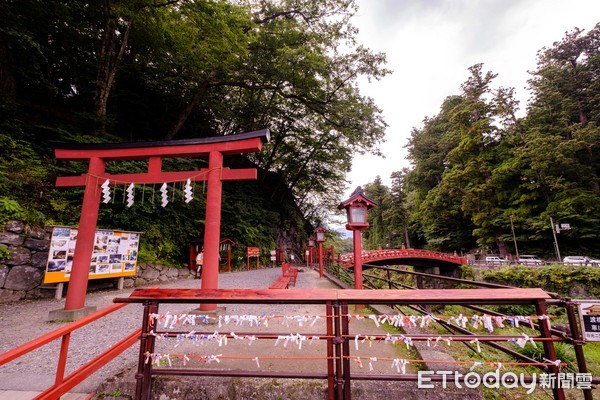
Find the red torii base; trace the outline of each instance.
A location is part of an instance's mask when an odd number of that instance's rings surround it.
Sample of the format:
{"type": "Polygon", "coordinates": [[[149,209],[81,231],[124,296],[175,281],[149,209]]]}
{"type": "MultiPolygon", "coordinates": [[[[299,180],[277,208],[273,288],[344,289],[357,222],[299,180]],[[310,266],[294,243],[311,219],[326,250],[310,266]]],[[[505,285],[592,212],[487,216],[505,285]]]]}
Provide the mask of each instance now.
{"type": "MultiPolygon", "coordinates": [[[[85,303],[88,281],[90,260],[92,255],[100,201],[102,191],[100,186],[107,178],[111,181],[126,184],[155,184],[184,181],[189,179],[194,182],[207,180],[206,210],[204,237],[204,257],[202,289],[218,289],[218,267],[222,188],[222,181],[235,180],[254,180],[258,177],[256,169],[231,169],[222,167],[224,155],[234,155],[260,151],[263,143],[268,142],[270,138],[268,129],[234,135],[183,140],[137,143],[95,144],[55,143],[55,157],[58,159],[89,162],[88,173],[80,176],[58,177],[56,181],[56,187],[84,186],[85,189],[70,280],[68,287],[64,309],[51,311],[49,320],[76,320],[94,311],[96,307],[86,307],[85,303]],[[162,172],[162,158],[205,157],[209,157],[208,168],[192,171],[162,172]],[[144,173],[122,174],[111,175],[105,172],[105,161],[148,159],[148,171],[144,173]]],[[[211,311],[216,309],[216,304],[201,304],[200,310],[211,311]]]]}

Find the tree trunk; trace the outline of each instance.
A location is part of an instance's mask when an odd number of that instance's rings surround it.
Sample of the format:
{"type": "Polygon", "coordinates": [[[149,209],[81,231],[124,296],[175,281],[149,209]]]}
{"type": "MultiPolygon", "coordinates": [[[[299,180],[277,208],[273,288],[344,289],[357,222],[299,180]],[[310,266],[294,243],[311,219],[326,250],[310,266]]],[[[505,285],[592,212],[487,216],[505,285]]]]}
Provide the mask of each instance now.
{"type": "Polygon", "coordinates": [[[16,99],[16,78],[14,60],[9,46],[5,43],[0,43],[0,96],[12,99],[16,99]]]}
{"type": "Polygon", "coordinates": [[[504,258],[507,259],[509,254],[506,244],[503,240],[499,239],[497,239],[497,243],[499,251],[499,255],[504,258]]]}
{"type": "Polygon", "coordinates": [[[99,129],[100,133],[104,132],[106,127],[104,119],[107,114],[107,105],[110,92],[114,84],[117,70],[126,48],[131,28],[132,20],[125,20],[125,28],[118,53],[116,50],[118,37],[117,32],[120,28],[117,22],[117,17],[109,14],[105,27],[100,51],[97,78],[96,82],[95,109],[95,114],[103,120],[99,129]]]}
{"type": "Polygon", "coordinates": [[[175,123],[164,137],[163,140],[172,140],[178,134],[185,123],[193,111],[197,106],[202,98],[205,94],[210,86],[210,82],[216,75],[216,71],[211,71],[207,79],[201,84],[196,92],[192,98],[185,106],[180,112],[178,117],[175,123]]]}
{"type": "Polygon", "coordinates": [[[411,248],[409,236],[407,225],[405,223],[404,227],[404,231],[406,244],[406,248],[411,248]]]}

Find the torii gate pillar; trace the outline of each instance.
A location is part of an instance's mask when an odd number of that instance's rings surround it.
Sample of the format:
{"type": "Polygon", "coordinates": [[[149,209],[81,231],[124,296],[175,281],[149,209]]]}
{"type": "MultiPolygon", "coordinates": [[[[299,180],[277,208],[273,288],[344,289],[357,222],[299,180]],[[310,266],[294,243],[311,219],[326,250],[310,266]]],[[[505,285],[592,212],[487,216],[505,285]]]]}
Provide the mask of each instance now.
{"type": "MultiPolygon", "coordinates": [[[[64,310],[55,310],[50,312],[49,320],[76,320],[94,311],[95,307],[85,307],[90,262],[93,250],[101,193],[100,185],[107,179],[113,182],[141,184],[158,184],[167,182],[198,181],[208,181],[205,223],[203,279],[202,277],[201,289],[218,289],[218,269],[221,211],[222,181],[231,180],[249,180],[257,178],[257,170],[253,168],[245,169],[231,169],[223,167],[224,155],[236,155],[260,151],[263,143],[269,141],[270,135],[268,129],[234,135],[171,141],[139,143],[93,144],[55,143],[55,155],[57,159],[81,161],[89,160],[88,173],[80,176],[58,177],[56,181],[56,187],[84,186],[85,190],[71,275],[64,310]],[[162,158],[189,157],[205,157],[209,157],[208,169],[189,171],[162,172],[162,158]],[[148,159],[148,170],[144,173],[118,174],[112,175],[105,172],[105,161],[137,160],[148,159]]],[[[206,311],[217,309],[215,304],[203,304],[200,309],[206,311]]]]}
{"type": "MultiPolygon", "coordinates": [[[[201,288],[204,289],[216,289],[218,286],[219,262],[220,228],[221,213],[222,183],[220,177],[220,173],[223,161],[223,154],[217,151],[212,151],[209,156],[206,203],[206,209],[204,239],[204,262],[203,266],[201,288]]],[[[207,311],[211,311],[216,309],[216,304],[200,304],[200,310],[207,311]]]]}

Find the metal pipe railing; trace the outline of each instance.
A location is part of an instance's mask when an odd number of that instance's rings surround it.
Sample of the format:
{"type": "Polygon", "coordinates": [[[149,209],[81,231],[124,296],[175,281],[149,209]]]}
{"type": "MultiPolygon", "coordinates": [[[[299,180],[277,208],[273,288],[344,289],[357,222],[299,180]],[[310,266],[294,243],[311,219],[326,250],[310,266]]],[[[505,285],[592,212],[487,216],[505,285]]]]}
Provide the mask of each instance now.
{"type": "Polygon", "coordinates": [[[58,358],[54,385],[35,397],[36,400],[53,400],[57,399],[82,382],[90,375],[102,367],[138,341],[141,330],[138,329],[109,349],[65,377],[66,363],[68,356],[71,333],[110,314],[122,308],[128,304],[114,304],[91,314],[77,321],[71,323],[39,337],[0,355],[0,366],[4,365],[41,347],[57,339],[61,339],[61,345],[58,358]]]}
{"type": "MultiPolygon", "coordinates": [[[[155,368],[148,360],[149,355],[154,354],[154,338],[163,334],[148,316],[157,312],[160,304],[181,303],[266,304],[316,304],[327,306],[327,334],[320,338],[327,340],[327,359],[331,361],[328,365],[326,374],[317,371],[295,372],[270,371],[268,377],[326,379],[328,384],[328,398],[333,399],[351,399],[351,380],[416,380],[417,377],[404,374],[374,375],[352,374],[350,361],[357,357],[351,354],[350,342],[358,337],[350,331],[349,305],[360,306],[364,304],[407,305],[454,304],[458,305],[481,304],[533,304],[541,313],[543,301],[550,297],[540,289],[508,289],[404,290],[330,290],[310,289],[282,290],[259,290],[225,289],[218,290],[138,289],[128,298],[115,299],[116,302],[136,302],[145,304],[142,319],[143,331],[141,336],[139,382],[136,399],[149,399],[153,375],[226,376],[243,376],[264,377],[268,375],[260,371],[220,369],[214,370],[187,368],[155,368]]],[[[528,364],[552,368],[556,359],[553,343],[562,339],[551,335],[550,330],[541,328],[540,335],[531,337],[542,342],[548,362],[532,361],[528,364]]],[[[454,340],[464,342],[480,337],[483,343],[513,339],[514,335],[475,334],[466,330],[454,340]]],[[[256,339],[274,339],[274,334],[262,332],[256,339]]],[[[564,398],[563,390],[559,387],[555,392],[555,398],[560,400],[564,398]]],[[[415,335],[415,340],[432,339],[421,335],[415,335]]]]}

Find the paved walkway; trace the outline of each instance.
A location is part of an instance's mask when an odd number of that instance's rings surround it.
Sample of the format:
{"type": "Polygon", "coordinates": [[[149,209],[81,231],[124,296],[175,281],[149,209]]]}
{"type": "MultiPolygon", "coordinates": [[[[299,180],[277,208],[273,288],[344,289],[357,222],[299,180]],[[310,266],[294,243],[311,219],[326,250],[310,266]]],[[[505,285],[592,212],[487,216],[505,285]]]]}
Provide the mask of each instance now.
{"type": "MultiPolygon", "coordinates": [[[[66,375],[70,373],[96,355],[110,347],[140,326],[142,309],[140,304],[132,304],[73,333],[71,339],[66,375]]],[[[17,397],[14,391],[20,391],[22,396],[26,396],[25,391],[42,391],[53,384],[60,342],[57,340],[0,368],[0,400],[32,397],[17,397]]],[[[45,322],[49,311],[64,307],[64,300],[51,299],[5,305],[0,312],[0,352],[4,352],[60,327],[65,324],[45,322]]],[[[266,288],[281,275],[281,268],[268,268],[258,270],[227,273],[219,275],[219,288],[266,288]]],[[[138,348],[137,344],[72,390],[73,393],[89,394],[95,392],[101,383],[124,369],[137,365],[138,348]]],[[[259,315],[263,313],[285,315],[324,315],[324,307],[308,305],[245,305],[229,304],[226,310],[226,315],[259,315]]],[[[261,364],[255,360],[237,360],[229,359],[219,363],[221,368],[227,363],[229,368],[249,369],[253,367],[265,370],[292,370],[326,371],[324,360],[307,361],[275,360],[264,360],[261,364]]],[[[289,343],[284,348],[283,341],[274,346],[272,341],[256,341],[252,348],[252,354],[297,354],[298,344],[289,343]]],[[[289,289],[310,288],[336,288],[331,282],[318,276],[318,272],[302,268],[296,286],[289,289]]],[[[382,343],[376,349],[368,342],[360,345],[360,350],[354,355],[397,358],[402,346],[393,346],[382,343]]],[[[130,290],[90,293],[85,305],[94,305],[100,309],[111,304],[114,297],[128,297],[130,290]]],[[[230,340],[226,348],[202,348],[204,354],[248,354],[248,342],[230,340]]],[[[352,332],[366,335],[385,334],[384,330],[378,329],[370,320],[352,321],[352,332]]],[[[324,319],[313,326],[290,325],[277,327],[278,331],[294,333],[313,332],[324,333],[324,319]]],[[[313,356],[317,358],[324,356],[325,340],[312,343],[305,343],[301,353],[302,357],[313,356]]],[[[160,285],[165,288],[199,288],[199,280],[183,280],[160,285]]],[[[373,373],[390,373],[390,361],[372,362],[373,373]]],[[[172,313],[190,312],[189,305],[170,304],[167,309],[172,313]]],[[[194,351],[198,354],[198,347],[185,342],[176,351],[182,354],[194,351]]],[[[169,347],[161,347],[157,341],[157,352],[168,351],[169,347]]],[[[368,373],[370,368],[365,364],[360,373],[368,373]]],[[[236,330],[249,331],[247,325],[236,330]]],[[[223,332],[229,333],[230,327],[223,327],[223,332]]],[[[174,344],[169,339],[171,351],[174,344]]],[[[273,332],[273,324],[269,329],[273,332]]]]}

